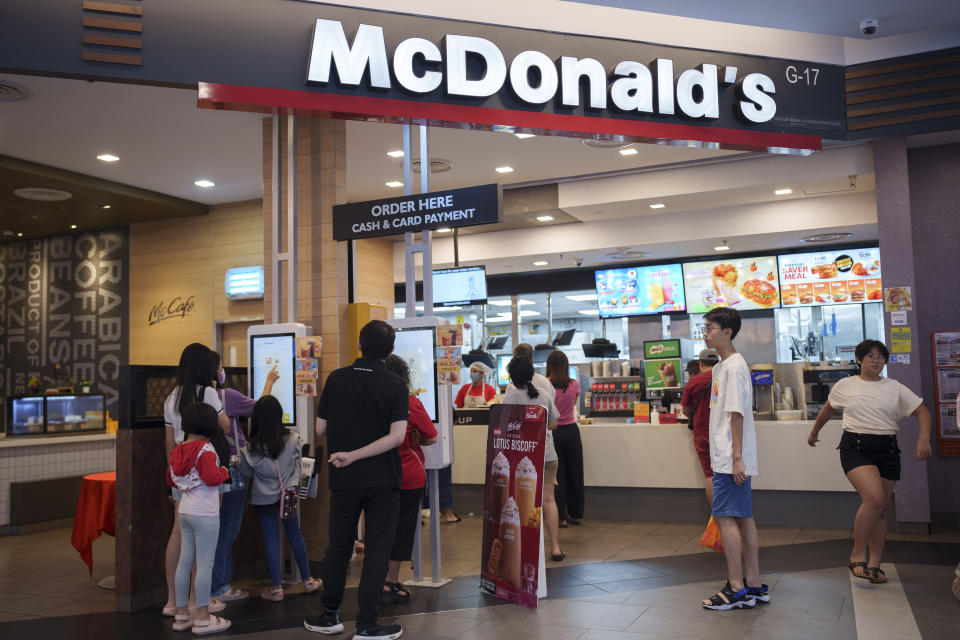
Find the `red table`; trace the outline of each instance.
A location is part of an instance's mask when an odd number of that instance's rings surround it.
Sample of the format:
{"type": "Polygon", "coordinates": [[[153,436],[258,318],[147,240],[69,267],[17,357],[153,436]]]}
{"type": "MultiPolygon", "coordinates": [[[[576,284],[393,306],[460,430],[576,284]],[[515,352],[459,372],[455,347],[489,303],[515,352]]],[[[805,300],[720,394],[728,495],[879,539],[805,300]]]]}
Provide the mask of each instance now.
{"type": "Polygon", "coordinates": [[[103,532],[115,536],[116,506],[116,472],[104,472],[88,475],[83,477],[75,515],[72,537],[72,544],[79,552],[83,561],[88,565],[92,576],[92,544],[103,532]]]}

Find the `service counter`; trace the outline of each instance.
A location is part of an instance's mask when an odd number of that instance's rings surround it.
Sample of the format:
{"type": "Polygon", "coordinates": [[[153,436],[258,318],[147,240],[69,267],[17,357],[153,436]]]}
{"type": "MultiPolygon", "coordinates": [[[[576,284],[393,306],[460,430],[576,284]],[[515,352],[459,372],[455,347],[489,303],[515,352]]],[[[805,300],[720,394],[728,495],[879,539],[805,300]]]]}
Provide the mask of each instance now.
{"type": "MultiPolygon", "coordinates": [[[[584,453],[585,485],[589,487],[624,487],[685,489],[704,488],[704,478],[693,447],[691,433],[685,424],[628,424],[622,419],[597,419],[592,424],[580,426],[584,453]]],[[[813,421],[757,421],[759,474],[751,481],[753,490],[853,492],[852,487],[843,474],[835,448],[840,436],[840,421],[834,419],[823,429],[821,442],[813,449],[806,442],[813,421]]],[[[454,447],[453,483],[458,484],[484,484],[484,452],[487,433],[487,425],[457,425],[454,429],[454,447]]]]}
{"type": "Polygon", "coordinates": [[[116,433],[90,433],[81,435],[0,437],[0,535],[19,532],[20,527],[46,519],[71,517],[76,503],[76,493],[79,489],[80,478],[86,474],[116,470],[116,433]],[[67,494],[72,495],[72,500],[65,498],[67,494]]]}

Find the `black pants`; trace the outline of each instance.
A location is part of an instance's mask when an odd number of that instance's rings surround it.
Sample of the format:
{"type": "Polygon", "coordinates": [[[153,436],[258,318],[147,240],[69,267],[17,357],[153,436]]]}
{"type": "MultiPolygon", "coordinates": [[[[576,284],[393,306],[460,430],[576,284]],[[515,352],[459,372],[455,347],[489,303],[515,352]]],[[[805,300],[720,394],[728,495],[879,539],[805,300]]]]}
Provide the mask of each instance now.
{"type": "Polygon", "coordinates": [[[560,425],[552,432],[556,451],[558,456],[557,486],[555,496],[560,520],[566,520],[568,516],[578,520],[583,518],[584,510],[584,479],[582,442],[579,428],[576,423],[560,425]]]}
{"type": "Polygon", "coordinates": [[[359,608],[357,619],[357,628],[362,629],[376,623],[380,594],[383,587],[396,531],[400,490],[395,488],[368,488],[332,491],[329,515],[329,545],[323,567],[323,606],[329,610],[338,610],[343,598],[349,560],[352,554],[355,535],[361,511],[365,514],[365,535],[364,557],[358,594],[359,608]]]}

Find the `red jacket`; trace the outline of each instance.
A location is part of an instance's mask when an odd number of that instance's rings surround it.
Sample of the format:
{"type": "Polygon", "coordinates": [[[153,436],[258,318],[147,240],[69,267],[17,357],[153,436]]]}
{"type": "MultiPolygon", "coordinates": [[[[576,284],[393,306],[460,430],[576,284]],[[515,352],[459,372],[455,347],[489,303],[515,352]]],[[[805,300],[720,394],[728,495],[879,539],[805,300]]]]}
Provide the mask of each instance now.
{"type": "Polygon", "coordinates": [[[166,480],[171,487],[177,486],[173,480],[172,473],[181,476],[188,475],[195,462],[201,480],[208,486],[216,486],[222,484],[229,476],[229,470],[225,467],[218,466],[216,453],[208,451],[197,457],[200,450],[208,442],[201,440],[195,441],[185,441],[177,446],[171,453],[170,462],[167,467],[166,480]]]}

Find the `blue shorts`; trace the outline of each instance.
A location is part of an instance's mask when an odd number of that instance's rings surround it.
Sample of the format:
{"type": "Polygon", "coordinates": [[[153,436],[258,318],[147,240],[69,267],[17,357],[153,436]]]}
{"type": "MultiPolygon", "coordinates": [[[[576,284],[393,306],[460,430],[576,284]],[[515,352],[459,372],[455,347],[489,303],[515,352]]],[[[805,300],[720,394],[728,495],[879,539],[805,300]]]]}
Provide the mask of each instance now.
{"type": "Polygon", "coordinates": [[[752,518],[752,498],[750,477],[741,485],[736,484],[732,474],[714,473],[712,480],[713,491],[712,516],[718,517],[752,518]]]}

